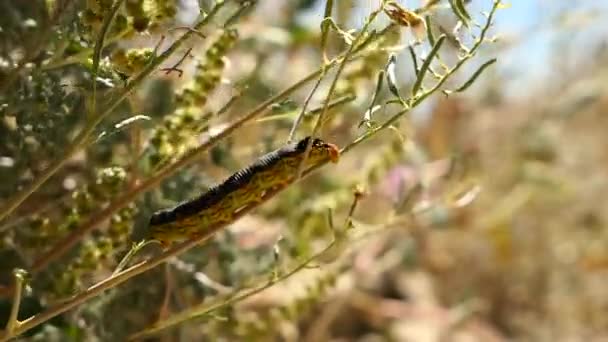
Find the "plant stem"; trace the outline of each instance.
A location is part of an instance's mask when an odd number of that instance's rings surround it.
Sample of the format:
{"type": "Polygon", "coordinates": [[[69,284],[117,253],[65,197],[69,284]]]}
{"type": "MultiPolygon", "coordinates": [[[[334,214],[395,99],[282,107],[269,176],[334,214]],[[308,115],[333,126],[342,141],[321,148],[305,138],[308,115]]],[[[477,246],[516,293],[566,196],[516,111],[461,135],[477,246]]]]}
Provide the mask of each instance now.
{"type": "Polygon", "coordinates": [[[25,271],[21,269],[15,269],[13,272],[16,289],[13,297],[13,301],[9,318],[6,327],[6,333],[11,334],[20,326],[20,322],[18,321],[18,317],[22,296],[22,292],[25,281],[25,271]]]}
{"type": "Polygon", "coordinates": [[[291,143],[294,139],[297,128],[299,125],[305,114],[310,101],[321,83],[325,73],[326,72],[322,71],[318,78],[318,79],[305,100],[305,101],[301,110],[293,124],[288,137],[287,143],[291,143]]]}
{"type": "Polygon", "coordinates": [[[333,0],[326,0],[324,16],[321,26],[321,49],[323,61],[321,62],[325,63],[328,61],[327,54],[327,42],[329,31],[329,25],[325,20],[331,18],[333,7],[333,0]]]}
{"type": "Polygon", "coordinates": [[[238,295],[226,296],[227,299],[214,304],[205,303],[192,307],[172,316],[168,319],[161,321],[150,327],[134,334],[129,337],[129,341],[152,335],[188,320],[195,318],[204,316],[214,311],[245,299],[266,290],[274,285],[287,279],[308,266],[312,262],[322,257],[330,251],[336,243],[335,239],[324,248],[296,266],[288,272],[278,277],[271,279],[264,284],[252,289],[246,290],[242,293],[238,295]]]}
{"type": "Polygon", "coordinates": [[[93,53],[92,74],[93,83],[92,85],[91,108],[89,108],[89,112],[87,118],[95,117],[96,112],[97,82],[97,75],[99,70],[99,66],[101,55],[102,50],[104,46],[104,41],[106,37],[108,31],[118,11],[125,0],[116,0],[113,6],[110,11],[103,20],[100,32],[97,40],[95,44],[93,53]]]}

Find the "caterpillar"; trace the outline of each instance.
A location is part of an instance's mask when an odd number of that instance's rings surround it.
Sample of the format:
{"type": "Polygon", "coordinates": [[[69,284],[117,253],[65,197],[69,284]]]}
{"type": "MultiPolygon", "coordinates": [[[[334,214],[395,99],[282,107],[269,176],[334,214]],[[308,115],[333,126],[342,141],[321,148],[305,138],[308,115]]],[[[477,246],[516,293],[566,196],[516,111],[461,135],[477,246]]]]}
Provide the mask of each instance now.
{"type": "MultiPolygon", "coordinates": [[[[148,239],[159,241],[164,248],[178,240],[193,239],[205,233],[205,230],[218,224],[224,224],[232,221],[234,215],[244,208],[263,200],[264,194],[269,190],[275,191],[284,189],[295,179],[306,150],[311,138],[307,137],[298,142],[290,144],[263,156],[249,166],[235,173],[221,183],[211,188],[206,192],[192,199],[182,202],[171,208],[158,211],[151,216],[149,223],[148,239]]],[[[304,166],[308,168],[329,161],[337,164],[339,157],[339,149],[335,145],[327,143],[320,139],[314,139],[311,144],[310,153],[304,166]]]]}

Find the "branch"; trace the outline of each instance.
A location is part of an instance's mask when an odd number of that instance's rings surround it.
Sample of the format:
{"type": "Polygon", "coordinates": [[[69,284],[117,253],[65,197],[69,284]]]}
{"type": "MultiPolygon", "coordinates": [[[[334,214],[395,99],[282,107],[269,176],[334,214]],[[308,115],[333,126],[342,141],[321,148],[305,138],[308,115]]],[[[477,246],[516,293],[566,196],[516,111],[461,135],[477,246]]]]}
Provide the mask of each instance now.
{"type": "Polygon", "coordinates": [[[328,61],[327,54],[327,40],[329,32],[329,28],[330,26],[327,20],[331,18],[333,7],[333,0],[326,0],[324,15],[323,20],[321,24],[321,48],[323,60],[323,63],[326,63],[328,61]]]}
{"type": "Polygon", "coordinates": [[[22,295],[22,291],[25,283],[26,271],[21,269],[14,269],[13,273],[16,289],[14,293],[12,306],[9,318],[6,327],[6,334],[12,334],[22,323],[18,321],[18,317],[22,295]]]}
{"type": "Polygon", "coordinates": [[[117,0],[114,4],[110,11],[103,20],[100,32],[97,40],[94,47],[92,63],[92,76],[93,81],[90,113],[89,118],[95,116],[96,112],[97,82],[97,75],[99,70],[99,66],[101,54],[101,52],[104,46],[104,42],[108,31],[118,11],[124,2],[126,0],[117,0]]]}
{"type": "Polygon", "coordinates": [[[333,240],[324,248],[320,251],[299,264],[288,272],[280,276],[272,278],[262,285],[245,291],[241,290],[228,296],[224,296],[219,302],[207,303],[200,304],[182,311],[174,315],[167,319],[160,321],[148,328],[134,334],[129,337],[129,341],[137,340],[157,333],[192,319],[201,317],[209,314],[222,308],[241,301],[265,290],[280,282],[284,281],[303,269],[307,268],[312,262],[321,258],[326,254],[333,249],[337,241],[333,240]],[[240,294],[236,293],[243,292],[240,294]]]}
{"type": "Polygon", "coordinates": [[[308,106],[314,94],[320,85],[324,76],[325,72],[323,70],[318,78],[318,79],[305,100],[301,110],[293,124],[289,134],[287,142],[290,143],[294,140],[296,131],[306,112],[308,106]]]}

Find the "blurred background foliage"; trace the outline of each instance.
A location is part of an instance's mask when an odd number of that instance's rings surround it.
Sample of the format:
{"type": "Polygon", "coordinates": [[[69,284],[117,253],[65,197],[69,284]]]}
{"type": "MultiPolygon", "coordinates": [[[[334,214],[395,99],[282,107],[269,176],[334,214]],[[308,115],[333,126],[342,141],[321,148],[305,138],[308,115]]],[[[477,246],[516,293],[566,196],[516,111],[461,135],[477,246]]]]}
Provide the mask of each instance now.
{"type": "MultiPolygon", "coordinates": [[[[357,238],[334,254],[245,299],[166,329],[150,339],[164,341],[217,340],[270,341],[565,341],[608,339],[608,241],[607,119],[602,110],[608,106],[607,6],[600,1],[508,1],[491,30],[499,39],[481,49],[481,56],[464,67],[448,85],[453,88],[465,82],[486,59],[499,58],[468,90],[446,96],[439,92],[389,130],[384,130],[342,157],[341,161],[296,184],[204,244],[26,333],[24,341],[119,341],[185,309],[226,299],[236,290],[253,288],[289,271],[331,241],[332,227],[352,226],[357,238]],[[352,218],[347,219],[354,197],[358,202],[352,218]],[[360,199],[353,189],[358,184],[366,191],[360,199]]],[[[226,127],[228,123],[319,67],[322,60],[320,26],[326,1],[231,1],[203,31],[197,33],[157,70],[104,120],[81,150],[0,225],[0,284],[8,290],[13,268],[35,269],[40,257],[117,198],[226,127]],[[237,11],[230,25],[223,24],[237,11]]],[[[0,1],[0,202],[21,190],[58,158],[95,112],[92,107],[115,97],[153,58],[193,25],[201,11],[210,12],[214,0],[125,0],[107,33],[98,72],[94,73],[93,50],[105,16],[116,2],[108,0],[0,1]]],[[[271,105],[269,112],[220,142],[198,159],[111,215],[72,250],[33,274],[18,319],[26,318],[109,276],[130,247],[145,231],[150,213],[194,196],[266,153],[283,145],[312,84],[271,105]]],[[[330,117],[320,133],[325,140],[343,147],[366,130],[360,123],[373,98],[378,72],[385,67],[391,49],[396,47],[396,76],[403,96],[416,80],[407,46],[417,39],[415,27],[394,26],[377,41],[373,52],[347,65],[337,85],[330,117]]],[[[448,66],[458,61],[459,43],[470,46],[474,41],[464,28],[452,34],[458,20],[447,1],[400,1],[408,10],[436,4],[428,14],[436,34],[448,32],[448,42],[440,54],[448,66]]],[[[360,28],[378,0],[335,0],[333,20],[343,31],[360,28]]],[[[322,81],[297,132],[299,138],[311,131],[330,84],[322,81]]],[[[482,24],[491,0],[460,1],[477,22],[482,24]]],[[[331,57],[347,48],[344,35],[329,34],[328,53],[331,57]]],[[[7,322],[11,299],[6,290],[0,305],[1,322],[7,322]]],[[[391,112],[387,106],[374,113],[374,121],[384,121],[391,112]]],[[[392,19],[383,14],[371,27],[382,30],[392,19]]],[[[418,43],[413,50],[423,57],[430,46],[418,43]]],[[[391,92],[382,88],[378,99],[390,99],[391,92]]],[[[142,255],[159,253],[152,245],[142,255]]]]}

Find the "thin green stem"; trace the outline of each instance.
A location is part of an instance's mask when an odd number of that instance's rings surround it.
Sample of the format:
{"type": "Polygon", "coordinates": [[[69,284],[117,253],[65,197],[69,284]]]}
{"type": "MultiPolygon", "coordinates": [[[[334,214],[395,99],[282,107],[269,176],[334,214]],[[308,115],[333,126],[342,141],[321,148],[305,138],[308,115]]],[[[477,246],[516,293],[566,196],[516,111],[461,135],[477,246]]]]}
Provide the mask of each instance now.
{"type": "Polygon", "coordinates": [[[319,76],[315,84],[309,93],[307,97],[299,114],[293,124],[289,134],[287,142],[290,143],[294,140],[296,131],[299,125],[305,114],[310,101],[316,91],[320,85],[324,76],[325,72],[322,72],[319,76]]]}
{"type": "Polygon", "coordinates": [[[323,20],[321,24],[321,48],[323,63],[327,63],[328,60],[327,55],[327,43],[330,25],[327,19],[331,18],[332,11],[333,7],[334,0],[326,0],[324,15],[323,20]]]}
{"type": "Polygon", "coordinates": [[[13,272],[16,289],[13,296],[13,301],[9,318],[6,327],[6,333],[11,334],[20,326],[20,322],[18,320],[18,316],[22,297],[22,293],[25,281],[25,271],[21,269],[15,269],[13,272]]]}
{"type": "Polygon", "coordinates": [[[98,38],[95,44],[93,53],[92,70],[92,80],[93,78],[92,93],[91,104],[89,110],[89,118],[94,117],[96,113],[96,109],[97,85],[97,75],[99,70],[99,66],[101,55],[102,50],[104,46],[104,42],[108,31],[115,17],[125,0],[116,0],[116,1],[111,9],[104,19],[99,33],[98,38]]]}
{"type": "MultiPolygon", "coordinates": [[[[294,111],[289,111],[284,114],[280,114],[268,115],[256,120],[256,122],[249,125],[251,125],[264,122],[282,119],[291,118],[295,115],[294,111]]],[[[352,101],[356,99],[355,95],[349,94],[338,98],[334,100],[330,103],[330,109],[332,109],[345,104],[352,101]]],[[[309,110],[304,114],[304,118],[313,116],[320,113],[324,107],[320,106],[309,110]]]]}
{"type": "Polygon", "coordinates": [[[308,267],[312,262],[321,258],[331,250],[337,242],[334,240],[328,244],[325,248],[305,260],[292,269],[288,272],[277,277],[273,277],[264,284],[249,290],[247,290],[240,294],[223,297],[224,300],[217,301],[213,303],[204,303],[185,310],[162,321],[157,322],[156,324],[146,329],[134,334],[129,337],[130,341],[135,340],[152,335],[189,320],[202,317],[227,306],[234,304],[261,292],[289,278],[300,271],[308,267]]]}
{"type": "Polygon", "coordinates": [[[135,255],[137,253],[144,247],[149,244],[154,243],[156,242],[151,240],[149,241],[142,241],[136,244],[133,244],[132,248],[131,248],[119,263],[112,274],[112,276],[116,275],[117,274],[124,269],[135,255]]]}

